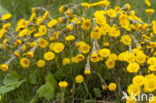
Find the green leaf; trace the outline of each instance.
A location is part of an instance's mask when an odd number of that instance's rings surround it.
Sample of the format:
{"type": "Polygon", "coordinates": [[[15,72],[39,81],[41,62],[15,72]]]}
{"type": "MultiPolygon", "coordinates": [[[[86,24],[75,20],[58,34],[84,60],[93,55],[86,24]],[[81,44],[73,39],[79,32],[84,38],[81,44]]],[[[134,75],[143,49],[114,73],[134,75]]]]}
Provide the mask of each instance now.
{"type": "Polygon", "coordinates": [[[8,73],[3,80],[3,84],[6,86],[12,86],[16,88],[18,88],[22,83],[26,81],[27,80],[23,80],[19,81],[18,78],[9,73],[8,73]]]}
{"type": "Polygon", "coordinates": [[[8,73],[3,80],[3,84],[6,86],[10,86],[16,84],[18,82],[18,78],[17,78],[13,76],[9,73],[8,73]]]}
{"type": "Polygon", "coordinates": [[[96,97],[100,98],[102,95],[101,94],[101,90],[98,88],[94,88],[93,90],[96,97]]]}
{"type": "Polygon", "coordinates": [[[57,82],[54,77],[55,76],[50,73],[49,72],[45,79],[47,84],[47,81],[49,83],[55,88],[57,86],[57,82]]]}
{"type": "Polygon", "coordinates": [[[37,90],[37,95],[38,93],[39,97],[44,97],[49,100],[53,98],[54,96],[54,89],[52,85],[48,82],[47,83],[43,85],[37,90]]]}
{"type": "Polygon", "coordinates": [[[1,87],[0,88],[0,94],[4,94],[14,90],[16,88],[12,86],[11,87],[3,86],[1,87]]]}
{"type": "Polygon", "coordinates": [[[57,81],[55,80],[54,75],[50,74],[52,73],[47,73],[49,74],[45,77],[46,83],[40,87],[37,91],[37,93],[39,96],[40,97],[44,97],[49,100],[53,98],[54,96],[55,89],[57,85],[57,81]]]}
{"type": "Polygon", "coordinates": [[[22,83],[26,81],[25,79],[20,81],[19,81],[14,84],[14,85],[17,89],[22,83]]]}

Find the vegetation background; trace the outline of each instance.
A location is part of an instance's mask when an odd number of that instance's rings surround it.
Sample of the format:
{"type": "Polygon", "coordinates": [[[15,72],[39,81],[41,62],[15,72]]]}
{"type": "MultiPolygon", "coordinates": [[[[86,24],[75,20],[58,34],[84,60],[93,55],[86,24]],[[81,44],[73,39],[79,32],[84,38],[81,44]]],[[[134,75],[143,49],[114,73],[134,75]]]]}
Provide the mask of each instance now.
{"type": "MultiPolygon", "coordinates": [[[[30,16],[31,12],[31,8],[34,7],[43,7],[47,8],[54,18],[59,16],[60,14],[58,12],[59,7],[62,5],[70,3],[76,3],[87,2],[91,2],[100,1],[98,0],[0,0],[0,5],[1,3],[2,7],[9,11],[11,14],[12,12],[13,18],[14,20],[12,21],[15,21],[19,19],[25,17],[23,18],[28,18],[30,16]]],[[[145,6],[144,0],[110,0],[111,4],[111,6],[120,6],[126,3],[128,3],[132,5],[132,9],[134,9],[135,10],[137,15],[140,17],[142,17],[142,19],[146,21],[147,20],[147,16],[145,12],[145,8],[146,10],[147,6],[145,6]]],[[[152,8],[156,10],[156,1],[154,0],[150,0],[150,1],[152,5],[151,9],[152,8]]],[[[151,18],[156,18],[156,15],[155,15],[151,18]]]]}

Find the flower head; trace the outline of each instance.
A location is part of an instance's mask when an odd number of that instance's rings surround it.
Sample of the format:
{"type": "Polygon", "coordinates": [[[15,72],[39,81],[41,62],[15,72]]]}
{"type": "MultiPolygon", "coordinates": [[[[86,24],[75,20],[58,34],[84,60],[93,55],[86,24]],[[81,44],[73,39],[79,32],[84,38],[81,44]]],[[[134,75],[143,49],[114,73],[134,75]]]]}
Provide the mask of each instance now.
{"type": "Polygon", "coordinates": [[[22,58],[20,61],[21,66],[25,68],[27,68],[28,67],[30,63],[28,59],[26,58],[22,58]]]}
{"type": "Polygon", "coordinates": [[[76,82],[78,83],[82,83],[84,81],[84,77],[81,75],[77,75],[75,79],[76,82]]]}
{"type": "Polygon", "coordinates": [[[52,52],[46,52],[44,55],[44,59],[48,61],[49,61],[55,58],[55,54],[52,52]]]}
{"type": "Polygon", "coordinates": [[[108,89],[111,91],[112,91],[116,90],[116,86],[117,87],[115,83],[111,83],[108,85],[108,89]]]}

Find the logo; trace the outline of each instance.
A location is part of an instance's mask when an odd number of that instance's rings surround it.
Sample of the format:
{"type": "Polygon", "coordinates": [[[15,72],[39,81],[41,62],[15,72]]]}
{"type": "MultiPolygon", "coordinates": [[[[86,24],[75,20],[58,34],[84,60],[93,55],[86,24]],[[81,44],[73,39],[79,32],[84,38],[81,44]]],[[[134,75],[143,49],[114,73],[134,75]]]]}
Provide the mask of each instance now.
{"type": "Polygon", "coordinates": [[[143,93],[136,96],[136,94],[135,96],[133,92],[130,94],[133,94],[129,97],[127,93],[123,91],[123,94],[122,101],[125,100],[129,99],[127,100],[132,101],[139,101],[137,102],[142,101],[154,101],[154,94],[147,94],[143,93]]]}

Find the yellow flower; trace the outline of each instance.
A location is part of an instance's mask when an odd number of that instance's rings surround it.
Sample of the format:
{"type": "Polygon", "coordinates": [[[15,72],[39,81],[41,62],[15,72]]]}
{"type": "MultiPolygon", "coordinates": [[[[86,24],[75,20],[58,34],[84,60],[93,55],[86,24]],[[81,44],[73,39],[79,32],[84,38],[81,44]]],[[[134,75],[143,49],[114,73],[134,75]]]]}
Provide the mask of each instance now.
{"type": "Polygon", "coordinates": [[[136,61],[141,64],[143,64],[146,60],[146,55],[142,52],[138,52],[140,53],[137,53],[136,57],[136,61]]]}
{"type": "Polygon", "coordinates": [[[23,30],[19,32],[18,36],[21,37],[25,36],[28,32],[28,29],[23,29],[23,30]]]}
{"type": "Polygon", "coordinates": [[[34,53],[30,51],[25,54],[30,58],[34,57],[34,53]]]}
{"type": "Polygon", "coordinates": [[[122,28],[127,29],[125,30],[130,31],[131,30],[130,25],[130,20],[129,22],[127,14],[121,14],[119,17],[119,21],[122,28]]]}
{"type": "Polygon", "coordinates": [[[133,84],[138,84],[136,85],[140,86],[144,85],[144,76],[140,75],[136,75],[133,79],[132,82],[133,80],[133,84]]]}
{"type": "Polygon", "coordinates": [[[131,45],[131,41],[132,41],[131,37],[128,35],[123,35],[121,38],[120,42],[121,42],[126,45],[131,45]]]}
{"type": "Polygon", "coordinates": [[[73,30],[73,26],[74,25],[70,24],[66,26],[67,29],[71,31],[73,30]]]}
{"type": "Polygon", "coordinates": [[[6,44],[8,40],[9,39],[4,39],[3,42],[3,44],[6,44]]]}
{"type": "Polygon", "coordinates": [[[55,44],[53,41],[52,44],[51,42],[49,46],[50,50],[52,50],[53,52],[55,44]]]}
{"type": "Polygon", "coordinates": [[[149,74],[145,76],[145,80],[144,84],[145,82],[144,87],[144,91],[147,92],[154,92],[156,89],[156,76],[153,74],[149,74]]]}
{"type": "Polygon", "coordinates": [[[128,10],[132,9],[131,8],[130,4],[126,3],[125,6],[127,9],[128,10]]]}
{"type": "Polygon", "coordinates": [[[66,11],[66,7],[63,5],[59,8],[59,12],[62,14],[66,11]]]}
{"type": "Polygon", "coordinates": [[[72,15],[73,11],[73,9],[68,8],[66,14],[68,15],[72,15]]]}
{"type": "Polygon", "coordinates": [[[45,66],[45,61],[44,60],[40,60],[37,62],[37,66],[40,67],[40,68],[45,66]]]}
{"type": "Polygon", "coordinates": [[[39,33],[43,35],[45,35],[47,33],[47,29],[46,25],[43,25],[39,26],[39,33]]]}
{"type": "Polygon", "coordinates": [[[132,99],[132,95],[131,97],[130,95],[128,99],[126,99],[126,103],[137,103],[135,99],[133,97],[132,99]]]}
{"type": "Polygon", "coordinates": [[[134,73],[138,72],[139,68],[140,70],[140,65],[137,63],[129,63],[129,65],[127,67],[127,71],[130,73],[134,73]]]}
{"type": "Polygon", "coordinates": [[[8,65],[4,64],[2,64],[1,66],[0,64],[0,69],[2,69],[2,71],[8,71],[8,65]]]}
{"type": "Polygon", "coordinates": [[[117,28],[114,24],[113,27],[110,28],[108,34],[110,34],[108,35],[112,37],[116,37],[120,36],[120,30],[117,30],[117,28]]]}
{"type": "Polygon", "coordinates": [[[48,41],[42,38],[40,38],[38,44],[39,42],[39,46],[42,48],[46,48],[48,44],[48,41]]]}
{"type": "Polygon", "coordinates": [[[32,8],[32,13],[36,13],[36,9],[34,8],[32,8]]]}
{"type": "Polygon", "coordinates": [[[67,18],[63,17],[59,17],[58,20],[59,23],[63,23],[63,21],[67,18]]]}
{"type": "Polygon", "coordinates": [[[102,84],[102,89],[103,91],[107,90],[108,87],[107,84],[103,83],[105,84],[102,84]]]}
{"type": "Polygon", "coordinates": [[[148,57],[147,63],[151,65],[152,65],[156,64],[156,57],[150,57],[149,59],[148,57]]]}
{"type": "Polygon", "coordinates": [[[79,59],[76,57],[72,57],[71,60],[73,63],[79,63],[79,59]]]}
{"type": "Polygon", "coordinates": [[[148,0],[144,0],[146,5],[149,7],[151,7],[151,2],[148,0]]]}
{"type": "Polygon", "coordinates": [[[59,43],[55,43],[53,49],[53,50],[55,53],[59,53],[63,51],[64,47],[64,44],[62,43],[57,42],[59,43]]]}
{"type": "Polygon", "coordinates": [[[135,62],[135,58],[136,60],[135,55],[135,54],[131,52],[126,52],[124,55],[124,61],[128,62],[129,63],[135,62]]]}
{"type": "Polygon", "coordinates": [[[96,23],[102,26],[106,24],[106,20],[105,16],[100,14],[100,15],[95,17],[95,19],[96,23]]]}
{"type": "Polygon", "coordinates": [[[41,37],[43,35],[40,33],[36,33],[32,36],[35,38],[41,37]]]}
{"type": "Polygon", "coordinates": [[[108,89],[111,91],[115,91],[117,86],[116,83],[111,83],[108,85],[108,89]]]}
{"type": "Polygon", "coordinates": [[[43,18],[43,20],[47,18],[49,14],[48,10],[47,12],[46,10],[45,12],[42,18],[43,18]]]}
{"type": "Polygon", "coordinates": [[[145,12],[150,15],[154,13],[156,11],[153,9],[146,9],[145,12]]]}
{"type": "Polygon", "coordinates": [[[110,9],[106,11],[106,13],[109,17],[113,18],[117,16],[117,14],[115,10],[111,9],[110,9]]]}
{"type": "Polygon", "coordinates": [[[64,81],[60,81],[58,84],[60,88],[64,89],[68,86],[68,82],[64,81]]]}
{"type": "Polygon", "coordinates": [[[110,45],[109,42],[104,42],[103,45],[104,47],[108,47],[110,45]]]}
{"type": "Polygon", "coordinates": [[[52,52],[46,52],[44,55],[44,59],[48,61],[49,61],[55,58],[55,54],[52,52]]]}
{"type": "Polygon", "coordinates": [[[99,62],[100,60],[100,58],[96,52],[93,52],[90,57],[90,61],[93,62],[99,62]]]}
{"type": "Polygon", "coordinates": [[[78,58],[79,63],[80,62],[84,60],[85,59],[84,55],[80,54],[79,54],[75,57],[78,58]]]}
{"type": "Polygon", "coordinates": [[[7,23],[3,25],[2,29],[6,29],[10,28],[11,24],[9,23],[7,23]]]}
{"type": "Polygon", "coordinates": [[[42,17],[38,17],[36,23],[37,26],[40,26],[43,21],[43,18],[42,17]]]}
{"type": "Polygon", "coordinates": [[[97,25],[92,31],[90,35],[91,38],[96,39],[100,39],[101,35],[100,29],[97,25]]]}
{"type": "Polygon", "coordinates": [[[91,28],[92,24],[91,19],[86,19],[82,21],[81,28],[84,30],[89,30],[91,28]]]}
{"type": "Polygon", "coordinates": [[[131,84],[130,86],[129,84],[127,91],[130,96],[133,94],[133,95],[137,95],[140,94],[141,90],[140,86],[139,86],[136,84],[131,84]]]}
{"type": "Polygon", "coordinates": [[[67,41],[71,41],[75,39],[75,36],[71,35],[69,35],[65,37],[66,42],[67,41]]]}
{"type": "Polygon", "coordinates": [[[150,98],[148,103],[156,103],[156,97],[155,95],[153,100],[153,97],[150,101],[150,98]]]}
{"type": "Polygon", "coordinates": [[[119,6],[115,6],[114,9],[116,11],[120,11],[121,8],[119,6]]]}
{"type": "Polygon", "coordinates": [[[15,51],[14,54],[15,56],[20,57],[20,55],[19,51],[15,51]]]}
{"type": "Polygon", "coordinates": [[[101,35],[106,36],[109,31],[110,27],[108,24],[105,24],[101,25],[100,29],[101,35]]]}
{"type": "Polygon", "coordinates": [[[19,39],[17,39],[15,45],[17,45],[17,46],[22,44],[22,41],[19,39]]]}
{"type": "Polygon", "coordinates": [[[31,49],[32,48],[38,44],[35,42],[31,42],[30,45],[31,49]]]}
{"type": "Polygon", "coordinates": [[[76,24],[80,24],[81,23],[81,19],[80,21],[77,17],[73,17],[71,20],[72,23],[76,22],[76,24]]]}
{"type": "Polygon", "coordinates": [[[152,64],[154,65],[151,65],[147,68],[151,71],[156,71],[156,64],[152,64]]]}
{"type": "Polygon", "coordinates": [[[106,64],[108,69],[110,69],[114,68],[115,64],[115,61],[111,59],[109,59],[105,62],[106,64]]]}
{"type": "Polygon", "coordinates": [[[88,3],[81,3],[81,6],[86,8],[90,8],[90,4],[88,3]]]}
{"type": "Polygon", "coordinates": [[[47,25],[50,29],[51,28],[57,24],[57,20],[55,19],[54,19],[50,21],[47,25]]]}
{"type": "Polygon", "coordinates": [[[95,19],[97,24],[101,25],[101,26],[106,24],[106,19],[104,15],[105,15],[105,11],[101,11],[103,10],[99,11],[96,11],[94,14],[95,19]]]}
{"type": "Polygon", "coordinates": [[[36,14],[37,13],[32,13],[29,19],[30,22],[33,22],[34,18],[35,20],[36,14]]]}
{"type": "Polygon", "coordinates": [[[27,50],[27,46],[25,45],[23,45],[22,50],[22,51],[26,51],[27,50]]]}
{"type": "Polygon", "coordinates": [[[108,7],[110,4],[111,3],[107,0],[102,0],[104,1],[99,1],[99,4],[103,6],[108,7]]]}
{"type": "Polygon", "coordinates": [[[113,53],[109,55],[109,59],[111,59],[115,61],[116,61],[118,57],[117,56],[117,55],[113,53]]]}
{"type": "Polygon", "coordinates": [[[78,83],[82,83],[84,81],[84,77],[81,75],[77,75],[75,79],[76,82],[78,83]]]}
{"type": "Polygon", "coordinates": [[[110,50],[106,48],[102,48],[104,49],[99,50],[98,54],[102,57],[108,57],[110,53],[110,50]]]}
{"type": "Polygon", "coordinates": [[[22,58],[20,61],[21,66],[25,68],[27,68],[28,67],[30,62],[29,61],[27,58],[22,58]]]}
{"type": "Polygon", "coordinates": [[[10,14],[4,14],[6,15],[2,15],[1,19],[3,20],[7,20],[11,18],[13,16],[10,14]]]}
{"type": "Polygon", "coordinates": [[[90,50],[90,46],[84,42],[82,41],[81,41],[77,43],[76,46],[77,47],[78,47],[83,54],[85,54],[89,52],[90,50]]]}
{"type": "Polygon", "coordinates": [[[152,29],[154,34],[156,34],[156,21],[152,21],[152,29]]]}
{"type": "Polygon", "coordinates": [[[51,41],[57,39],[59,36],[59,32],[53,32],[53,33],[52,37],[49,37],[50,42],[51,41]]]}
{"type": "Polygon", "coordinates": [[[63,66],[64,65],[70,64],[70,59],[68,58],[64,58],[62,62],[63,66]]]}

